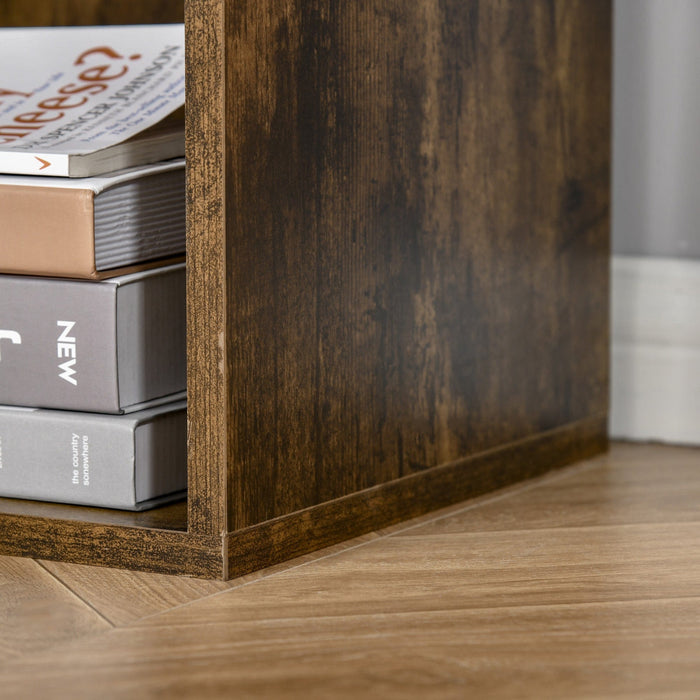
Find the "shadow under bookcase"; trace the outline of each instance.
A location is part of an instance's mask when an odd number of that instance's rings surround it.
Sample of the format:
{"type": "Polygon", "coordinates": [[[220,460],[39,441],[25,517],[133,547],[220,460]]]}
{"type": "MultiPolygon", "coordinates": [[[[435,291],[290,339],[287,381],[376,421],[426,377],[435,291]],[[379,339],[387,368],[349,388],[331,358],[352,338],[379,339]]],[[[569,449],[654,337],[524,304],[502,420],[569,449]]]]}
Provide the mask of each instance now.
{"type": "Polygon", "coordinates": [[[0,26],[185,22],[187,43],[186,150],[187,161],[188,501],[139,514],[0,498],[0,553],[214,578],[240,575],[553,469],[604,450],[607,446],[610,81],[611,0],[566,3],[474,0],[344,3],[321,0],[261,0],[251,4],[222,0],[117,0],[9,0],[0,5],[0,26]]]}

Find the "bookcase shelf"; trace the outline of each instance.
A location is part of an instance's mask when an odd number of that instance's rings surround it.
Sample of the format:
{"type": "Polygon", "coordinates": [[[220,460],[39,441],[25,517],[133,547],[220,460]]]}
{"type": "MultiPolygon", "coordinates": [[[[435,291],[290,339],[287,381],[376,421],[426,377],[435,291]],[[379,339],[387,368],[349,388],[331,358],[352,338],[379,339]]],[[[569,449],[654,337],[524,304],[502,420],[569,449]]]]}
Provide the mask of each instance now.
{"type": "Polygon", "coordinates": [[[610,77],[610,0],[564,3],[542,0],[333,3],[328,0],[260,0],[254,3],[194,0],[182,0],[10,1],[0,6],[2,25],[164,22],[185,20],[187,41],[188,281],[188,501],[140,514],[0,498],[0,553],[217,578],[242,574],[558,467],[607,448],[610,77]]]}

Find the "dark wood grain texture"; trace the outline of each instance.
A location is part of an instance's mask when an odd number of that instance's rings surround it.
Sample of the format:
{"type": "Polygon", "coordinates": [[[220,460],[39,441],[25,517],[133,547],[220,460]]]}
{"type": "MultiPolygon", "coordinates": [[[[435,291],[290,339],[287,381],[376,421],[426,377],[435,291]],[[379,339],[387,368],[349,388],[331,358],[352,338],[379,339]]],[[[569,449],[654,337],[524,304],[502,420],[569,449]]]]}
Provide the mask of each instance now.
{"type": "Polygon", "coordinates": [[[184,574],[206,578],[221,578],[223,574],[221,537],[199,537],[191,533],[70,520],[57,520],[31,515],[14,515],[0,513],[0,554],[121,568],[131,568],[159,573],[184,574]]]}
{"type": "Polygon", "coordinates": [[[233,531],[605,412],[607,406],[610,9],[607,0],[578,2],[376,1],[369,3],[265,0],[227,5],[227,225],[228,287],[227,365],[230,378],[229,518],[233,531]]]}
{"type": "MultiPolygon", "coordinates": [[[[185,1],[187,44],[189,499],[185,506],[135,519],[81,509],[0,502],[0,552],[219,578],[249,571],[603,450],[608,394],[610,0],[502,0],[438,0],[331,3],[327,0],[185,1]]],[[[178,21],[182,2],[12,1],[0,4],[0,25],[178,21]]]]}
{"type": "Polygon", "coordinates": [[[188,231],[187,240],[187,305],[189,526],[192,532],[221,537],[227,530],[227,487],[226,452],[228,429],[226,398],[231,378],[226,372],[225,319],[225,291],[227,287],[225,245],[224,113],[225,65],[223,50],[223,4],[217,0],[192,0],[187,3],[186,152],[188,165],[187,202],[188,231]]]}
{"type": "Polygon", "coordinates": [[[74,521],[132,528],[160,529],[186,532],[188,528],[187,519],[187,504],[183,501],[151,510],[136,512],[107,509],[14,499],[0,498],[0,513],[23,517],[36,517],[58,521],[74,521]]]}
{"type": "Polygon", "coordinates": [[[136,2],[131,0],[46,0],[4,0],[0,5],[0,26],[100,25],[105,24],[174,23],[183,21],[184,7],[182,0],[140,0],[136,2]]]}

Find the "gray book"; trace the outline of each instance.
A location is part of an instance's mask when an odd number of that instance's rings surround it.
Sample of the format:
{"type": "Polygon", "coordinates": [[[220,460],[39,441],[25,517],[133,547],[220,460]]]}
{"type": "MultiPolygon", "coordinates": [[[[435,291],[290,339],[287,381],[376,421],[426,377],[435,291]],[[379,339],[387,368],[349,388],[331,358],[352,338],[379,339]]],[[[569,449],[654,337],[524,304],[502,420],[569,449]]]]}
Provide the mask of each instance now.
{"type": "Polygon", "coordinates": [[[125,415],[107,415],[77,412],[9,407],[0,407],[0,496],[130,510],[143,510],[183,496],[187,485],[186,446],[186,402],[180,401],[125,415]]]}
{"type": "Polygon", "coordinates": [[[178,264],[121,276],[98,282],[0,275],[0,404],[110,413],[134,411],[156,402],[163,402],[184,397],[186,384],[185,291],[185,266],[178,264]]]}

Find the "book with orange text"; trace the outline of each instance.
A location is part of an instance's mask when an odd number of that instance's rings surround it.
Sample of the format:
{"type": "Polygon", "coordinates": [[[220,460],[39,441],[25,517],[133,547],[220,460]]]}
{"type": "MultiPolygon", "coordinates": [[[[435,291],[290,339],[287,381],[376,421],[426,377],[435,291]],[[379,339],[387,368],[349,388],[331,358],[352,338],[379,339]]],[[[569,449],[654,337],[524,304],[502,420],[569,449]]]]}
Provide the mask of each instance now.
{"type": "Polygon", "coordinates": [[[0,172],[43,176],[84,177],[184,155],[184,126],[181,116],[184,103],[184,26],[180,24],[86,27],[0,28],[0,172]]]}

